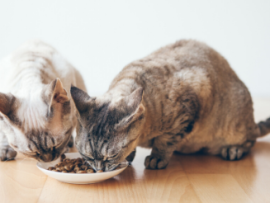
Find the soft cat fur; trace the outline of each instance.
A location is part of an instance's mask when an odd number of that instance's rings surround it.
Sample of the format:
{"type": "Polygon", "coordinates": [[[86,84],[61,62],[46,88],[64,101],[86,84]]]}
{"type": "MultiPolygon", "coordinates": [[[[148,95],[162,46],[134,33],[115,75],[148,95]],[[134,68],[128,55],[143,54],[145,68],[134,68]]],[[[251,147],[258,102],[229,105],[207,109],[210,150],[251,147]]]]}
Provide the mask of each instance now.
{"type": "Polygon", "coordinates": [[[0,66],[0,73],[1,77],[0,84],[0,157],[1,161],[13,159],[16,155],[16,151],[43,161],[51,161],[55,159],[66,150],[67,144],[72,145],[72,139],[71,135],[76,124],[76,119],[74,103],[70,99],[70,93],[65,91],[70,89],[71,83],[85,90],[84,82],[78,71],[74,68],[52,47],[38,40],[32,40],[23,45],[13,53],[1,61],[0,66]]]}
{"type": "Polygon", "coordinates": [[[145,160],[145,167],[151,169],[161,169],[166,167],[173,152],[192,153],[202,150],[210,154],[221,155],[224,159],[233,160],[241,159],[250,149],[254,145],[256,138],[267,134],[270,130],[270,119],[257,125],[254,121],[252,100],[249,91],[231,68],[227,61],[217,52],[203,43],[191,40],[182,40],[164,47],[144,58],[130,64],[123,69],[113,81],[107,93],[99,97],[89,97],[86,93],[75,87],[71,87],[71,93],[79,113],[78,120],[80,124],[77,128],[76,146],[80,152],[96,170],[104,169],[111,170],[127,157],[131,160],[134,156],[134,150],[136,146],[151,147],[153,152],[145,160]]]}

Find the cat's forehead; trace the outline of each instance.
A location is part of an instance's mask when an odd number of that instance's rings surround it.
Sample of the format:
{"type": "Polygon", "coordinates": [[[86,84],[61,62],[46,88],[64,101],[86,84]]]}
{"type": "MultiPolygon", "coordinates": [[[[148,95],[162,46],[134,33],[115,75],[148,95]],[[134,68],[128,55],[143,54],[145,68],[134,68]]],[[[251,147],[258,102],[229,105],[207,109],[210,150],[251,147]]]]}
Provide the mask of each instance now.
{"type": "Polygon", "coordinates": [[[121,108],[121,106],[116,106],[114,105],[110,102],[104,102],[102,103],[96,103],[89,108],[85,121],[86,126],[88,126],[88,130],[92,132],[93,134],[98,135],[103,132],[107,130],[113,130],[112,128],[122,119],[127,115],[127,111],[125,108],[121,108]]]}
{"type": "Polygon", "coordinates": [[[93,135],[89,137],[91,138],[87,140],[88,144],[80,148],[84,154],[86,154],[94,159],[102,159],[107,157],[113,155],[117,154],[121,149],[122,144],[122,140],[117,140],[113,138],[118,135],[114,134],[109,134],[111,135],[107,137],[101,136],[95,136],[93,135]]]}

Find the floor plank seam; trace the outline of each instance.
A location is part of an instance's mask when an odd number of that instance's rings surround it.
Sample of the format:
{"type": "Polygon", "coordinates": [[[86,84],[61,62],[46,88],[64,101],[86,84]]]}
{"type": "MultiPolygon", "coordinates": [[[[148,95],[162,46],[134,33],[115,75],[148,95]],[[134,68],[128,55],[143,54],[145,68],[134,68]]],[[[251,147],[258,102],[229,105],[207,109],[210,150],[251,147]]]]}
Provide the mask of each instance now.
{"type": "Polygon", "coordinates": [[[43,191],[48,179],[48,176],[46,176],[46,179],[43,185],[42,189],[38,198],[36,202],[37,203],[38,203],[42,193],[43,193],[43,191]]]}

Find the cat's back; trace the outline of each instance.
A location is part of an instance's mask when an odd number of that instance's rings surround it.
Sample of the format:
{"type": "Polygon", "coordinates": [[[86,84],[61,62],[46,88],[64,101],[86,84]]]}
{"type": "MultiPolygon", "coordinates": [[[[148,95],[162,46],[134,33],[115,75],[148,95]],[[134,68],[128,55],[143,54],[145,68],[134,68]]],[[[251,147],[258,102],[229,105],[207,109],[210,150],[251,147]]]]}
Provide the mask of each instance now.
{"type": "Polygon", "coordinates": [[[21,46],[2,60],[2,65],[1,69],[6,68],[5,66],[10,66],[11,71],[16,71],[16,70],[28,68],[45,69],[56,69],[52,71],[60,72],[68,68],[65,65],[66,60],[62,57],[54,47],[48,44],[41,40],[33,39],[35,40],[30,40],[21,45],[21,46]]]}
{"type": "Polygon", "coordinates": [[[144,84],[146,89],[149,85],[158,87],[160,83],[167,84],[166,87],[170,87],[169,83],[176,82],[180,80],[182,84],[190,85],[199,90],[198,86],[209,86],[209,91],[215,92],[221,89],[225,91],[225,89],[229,90],[228,84],[233,86],[232,88],[236,86],[240,86],[246,90],[245,86],[237,76],[230,66],[226,59],[223,57],[216,51],[204,43],[193,40],[181,40],[161,48],[160,49],[141,59],[131,63],[124,68],[113,81],[111,87],[116,83],[124,78],[129,77],[135,77],[137,82],[144,84]],[[137,78],[141,78],[142,81],[138,80],[137,78]]]}
{"type": "MultiPolygon", "coordinates": [[[[250,94],[246,86],[239,78],[224,57],[214,49],[204,43],[193,40],[181,40],[164,47],[149,55],[143,60],[155,61],[155,60],[160,62],[159,68],[164,71],[168,66],[170,69],[170,76],[169,80],[173,85],[175,91],[184,92],[183,89],[191,88],[196,95],[200,98],[201,106],[205,109],[208,114],[210,110],[213,110],[213,105],[220,110],[215,109],[214,112],[220,112],[221,107],[225,104],[231,108],[224,108],[224,113],[230,111],[232,116],[239,111],[238,109],[244,106],[248,107],[248,109],[252,109],[252,102],[250,94]]],[[[153,69],[153,66],[149,68],[153,69]]]]}
{"type": "Polygon", "coordinates": [[[172,72],[181,70],[185,68],[200,67],[204,69],[210,74],[218,74],[222,72],[236,76],[234,72],[225,58],[215,50],[206,44],[195,40],[180,40],[176,42],[163,47],[147,56],[140,61],[144,61],[147,65],[147,61],[159,61],[161,66],[163,65],[170,64],[174,66],[172,72]]]}
{"type": "MultiPolygon", "coordinates": [[[[26,82],[25,78],[29,78],[32,77],[37,79],[32,82],[45,84],[49,84],[53,79],[60,78],[64,86],[69,87],[71,83],[75,85],[77,84],[76,80],[77,78],[81,80],[81,77],[77,70],[62,57],[56,49],[50,45],[40,40],[30,40],[20,46],[20,47],[0,61],[0,75],[2,76],[0,84],[0,92],[8,92],[12,89],[16,88],[13,84],[15,80],[17,84],[24,83],[26,82]]],[[[83,84],[79,86],[85,86],[83,84]]]]}
{"type": "Polygon", "coordinates": [[[231,68],[229,64],[225,58],[212,48],[204,43],[194,40],[181,40],[163,47],[143,58],[135,61],[129,64],[120,72],[119,76],[128,74],[133,70],[135,74],[148,75],[153,74],[157,75],[157,74],[173,76],[175,72],[179,72],[183,69],[190,69],[195,67],[199,67],[205,71],[207,75],[211,75],[212,79],[219,77],[224,77],[222,78],[218,78],[224,80],[227,76],[233,79],[239,80],[238,79],[235,73],[231,68]]]}
{"type": "Polygon", "coordinates": [[[52,61],[53,55],[57,53],[54,48],[40,40],[31,40],[26,42],[14,51],[5,57],[0,61],[0,73],[2,77],[1,85],[9,84],[17,78],[21,78],[23,80],[24,76],[29,76],[35,74],[37,74],[38,77],[47,72],[53,72],[53,70],[47,70],[52,68],[52,61]]]}

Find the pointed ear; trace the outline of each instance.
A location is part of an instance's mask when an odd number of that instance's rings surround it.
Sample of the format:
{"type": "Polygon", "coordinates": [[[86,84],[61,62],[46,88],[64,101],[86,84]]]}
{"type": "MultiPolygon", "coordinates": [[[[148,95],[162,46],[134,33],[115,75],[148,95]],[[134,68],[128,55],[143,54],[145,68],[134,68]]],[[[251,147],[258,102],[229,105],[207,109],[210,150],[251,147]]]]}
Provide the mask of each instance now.
{"type": "Polygon", "coordinates": [[[126,97],[126,102],[128,106],[128,108],[131,108],[132,110],[137,109],[137,108],[141,103],[143,99],[143,88],[139,87],[141,88],[138,88],[131,93],[130,95],[126,97]]]}
{"type": "Polygon", "coordinates": [[[128,96],[125,99],[127,107],[128,115],[130,115],[126,117],[122,120],[120,122],[117,126],[117,128],[119,127],[121,128],[127,126],[133,122],[137,120],[141,120],[139,119],[142,118],[144,111],[145,113],[145,108],[143,104],[143,88],[139,88],[134,91],[128,96]]]}
{"type": "Polygon", "coordinates": [[[71,86],[70,93],[71,91],[71,95],[74,101],[76,107],[80,114],[86,111],[88,106],[88,101],[90,100],[90,96],[87,93],[80,89],[74,86],[71,86]]]}
{"type": "Polygon", "coordinates": [[[69,99],[66,91],[63,86],[62,82],[58,78],[52,82],[51,83],[49,88],[51,92],[50,97],[50,106],[52,106],[57,103],[61,103],[62,104],[68,101],[69,101],[69,99]]]}
{"type": "Polygon", "coordinates": [[[15,98],[12,94],[8,94],[0,93],[0,112],[1,112],[6,115],[10,113],[12,109],[13,103],[14,105],[15,98]]]}

